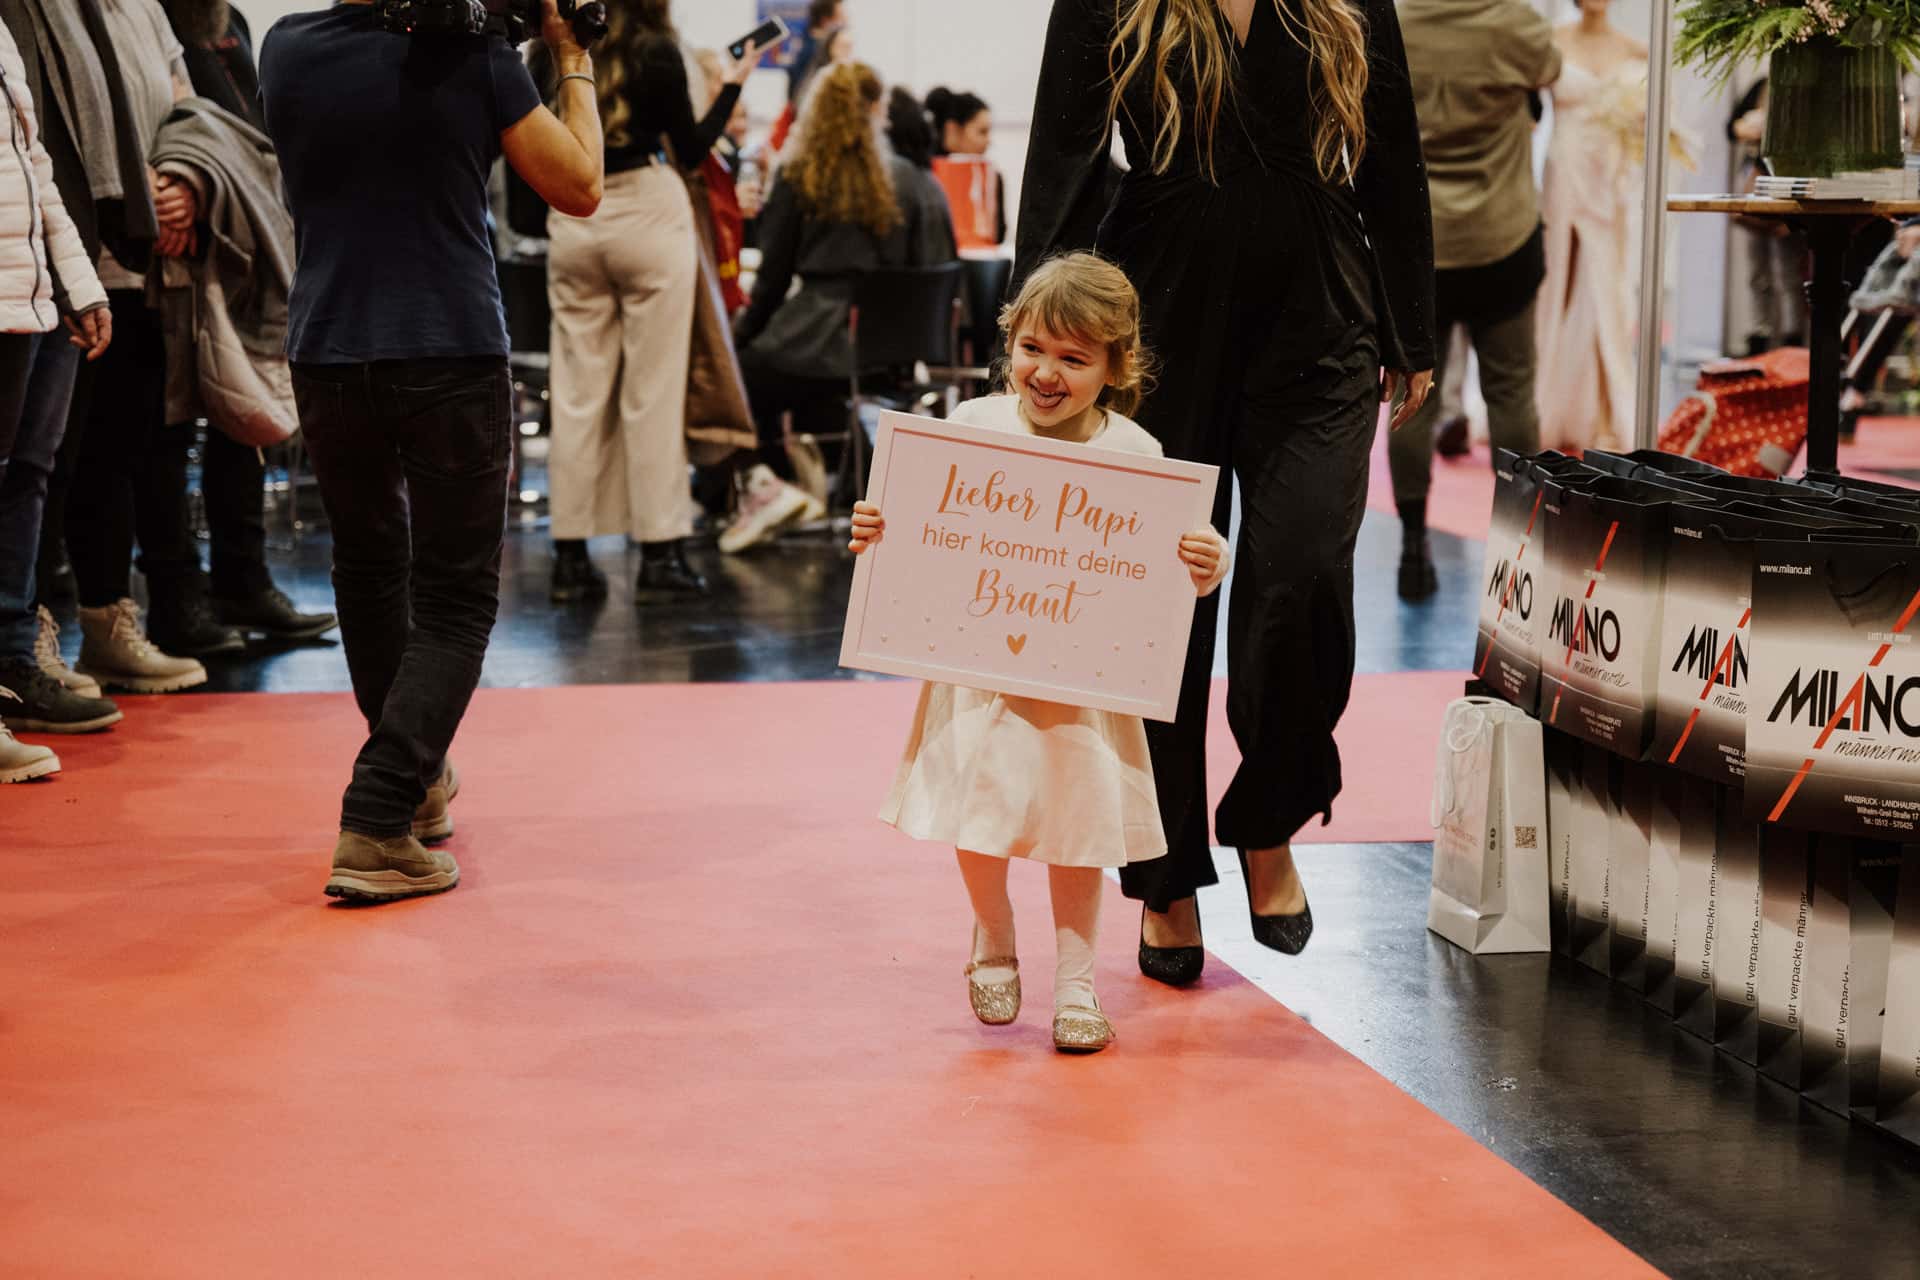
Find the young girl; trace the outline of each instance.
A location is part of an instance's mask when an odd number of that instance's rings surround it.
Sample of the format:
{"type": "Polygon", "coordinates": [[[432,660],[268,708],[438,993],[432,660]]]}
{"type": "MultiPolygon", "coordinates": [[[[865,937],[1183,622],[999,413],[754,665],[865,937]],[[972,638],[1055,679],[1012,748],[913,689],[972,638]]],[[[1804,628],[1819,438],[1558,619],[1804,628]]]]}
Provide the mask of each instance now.
{"type": "MultiPolygon", "coordinates": [[[[914,838],[954,844],[974,912],[971,961],[965,968],[973,1013],[991,1026],[1012,1022],[1022,1000],[1007,877],[1010,857],[1048,862],[1057,947],[1052,1038],[1060,1051],[1095,1052],[1115,1037],[1093,991],[1095,939],[1103,869],[1161,857],[1166,851],[1143,724],[1137,717],[928,682],[922,690],[914,725],[881,819],[914,838]]],[[[953,422],[1142,454],[1160,456],[1159,443],[1125,415],[1138,404],[1146,374],[1137,295],[1122,271],[1095,255],[1079,253],[1049,261],[1034,273],[999,322],[1008,347],[1008,394],[967,402],[950,415],[953,422]]],[[[1183,535],[1174,548],[1201,596],[1214,590],[1226,574],[1229,556],[1221,534],[1208,527],[1183,535]]],[[[885,521],[877,505],[856,503],[850,548],[857,554],[883,539],[885,521]]]]}

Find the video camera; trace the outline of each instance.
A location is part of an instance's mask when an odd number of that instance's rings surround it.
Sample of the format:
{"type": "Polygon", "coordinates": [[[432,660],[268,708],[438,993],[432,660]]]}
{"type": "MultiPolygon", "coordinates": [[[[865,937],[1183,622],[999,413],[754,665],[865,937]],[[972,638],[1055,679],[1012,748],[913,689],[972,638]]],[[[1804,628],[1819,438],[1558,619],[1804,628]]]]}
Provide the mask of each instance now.
{"type": "MultiPolygon", "coordinates": [[[[516,46],[539,34],[543,23],[543,0],[376,0],[376,9],[388,31],[410,35],[499,35],[516,46]]],[[[607,9],[602,0],[556,0],[560,16],[569,22],[582,47],[597,43],[607,32],[607,9]]]]}

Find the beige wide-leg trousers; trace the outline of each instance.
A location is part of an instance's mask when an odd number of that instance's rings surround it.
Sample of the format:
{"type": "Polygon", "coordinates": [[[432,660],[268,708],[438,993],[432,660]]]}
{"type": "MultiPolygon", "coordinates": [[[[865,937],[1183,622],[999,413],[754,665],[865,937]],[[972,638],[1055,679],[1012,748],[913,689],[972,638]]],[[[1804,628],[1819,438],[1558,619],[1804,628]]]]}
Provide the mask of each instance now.
{"type": "Polygon", "coordinates": [[[601,205],[590,220],[550,213],[551,397],[550,505],[552,537],[563,541],[623,532],[644,543],[689,536],[692,516],[684,420],[697,271],[698,244],[688,194],[678,174],[658,165],[608,176],[601,205]]]}

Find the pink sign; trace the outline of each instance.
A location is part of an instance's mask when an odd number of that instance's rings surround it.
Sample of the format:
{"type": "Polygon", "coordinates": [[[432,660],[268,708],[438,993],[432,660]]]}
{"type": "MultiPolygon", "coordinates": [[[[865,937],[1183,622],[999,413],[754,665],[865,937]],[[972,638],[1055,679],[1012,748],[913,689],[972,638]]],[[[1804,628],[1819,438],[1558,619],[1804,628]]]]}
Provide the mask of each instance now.
{"type": "Polygon", "coordinates": [[[931,680],[1168,721],[1174,720],[1195,601],[1193,582],[1176,552],[1182,534],[1210,524],[1218,468],[891,413],[882,416],[867,495],[886,517],[886,536],[857,561],[840,661],[846,667],[931,680]]]}

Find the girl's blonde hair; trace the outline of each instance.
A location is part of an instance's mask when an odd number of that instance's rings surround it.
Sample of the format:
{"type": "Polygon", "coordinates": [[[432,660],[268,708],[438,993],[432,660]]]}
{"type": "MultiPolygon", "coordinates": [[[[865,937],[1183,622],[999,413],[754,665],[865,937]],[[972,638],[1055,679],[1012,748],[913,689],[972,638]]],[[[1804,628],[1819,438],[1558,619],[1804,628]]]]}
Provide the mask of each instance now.
{"type": "Polygon", "coordinates": [[[1138,293],[1120,268],[1095,253],[1077,252],[1049,259],[1029,276],[1017,296],[1003,307],[998,321],[1002,339],[1009,354],[1020,331],[1031,327],[1105,348],[1113,384],[1103,389],[1099,404],[1126,417],[1134,414],[1152,381],[1153,361],[1142,339],[1141,308],[1138,293]]]}
{"type": "Polygon", "coordinates": [[[868,65],[850,62],[823,73],[813,81],[795,156],[780,170],[785,180],[792,183],[804,210],[818,219],[858,225],[883,238],[901,224],[902,217],[880,144],[873,111],[884,95],[880,78],[868,65]]]}
{"type": "MultiPolygon", "coordinates": [[[[1187,124],[1170,67],[1177,60],[1186,66],[1197,90],[1198,100],[1194,129],[1201,154],[1211,177],[1213,145],[1231,80],[1231,64],[1238,51],[1229,48],[1218,0],[1120,0],[1120,18],[1109,46],[1110,95],[1108,106],[1109,129],[1123,108],[1123,98],[1130,84],[1141,74],[1150,74],[1154,112],[1153,173],[1165,173],[1172,163],[1187,124]]],[[[1366,26],[1350,0],[1255,0],[1273,4],[1289,36],[1309,54],[1313,149],[1318,172],[1325,181],[1341,182],[1358,166],[1366,145],[1364,100],[1369,78],[1366,26]]]]}

